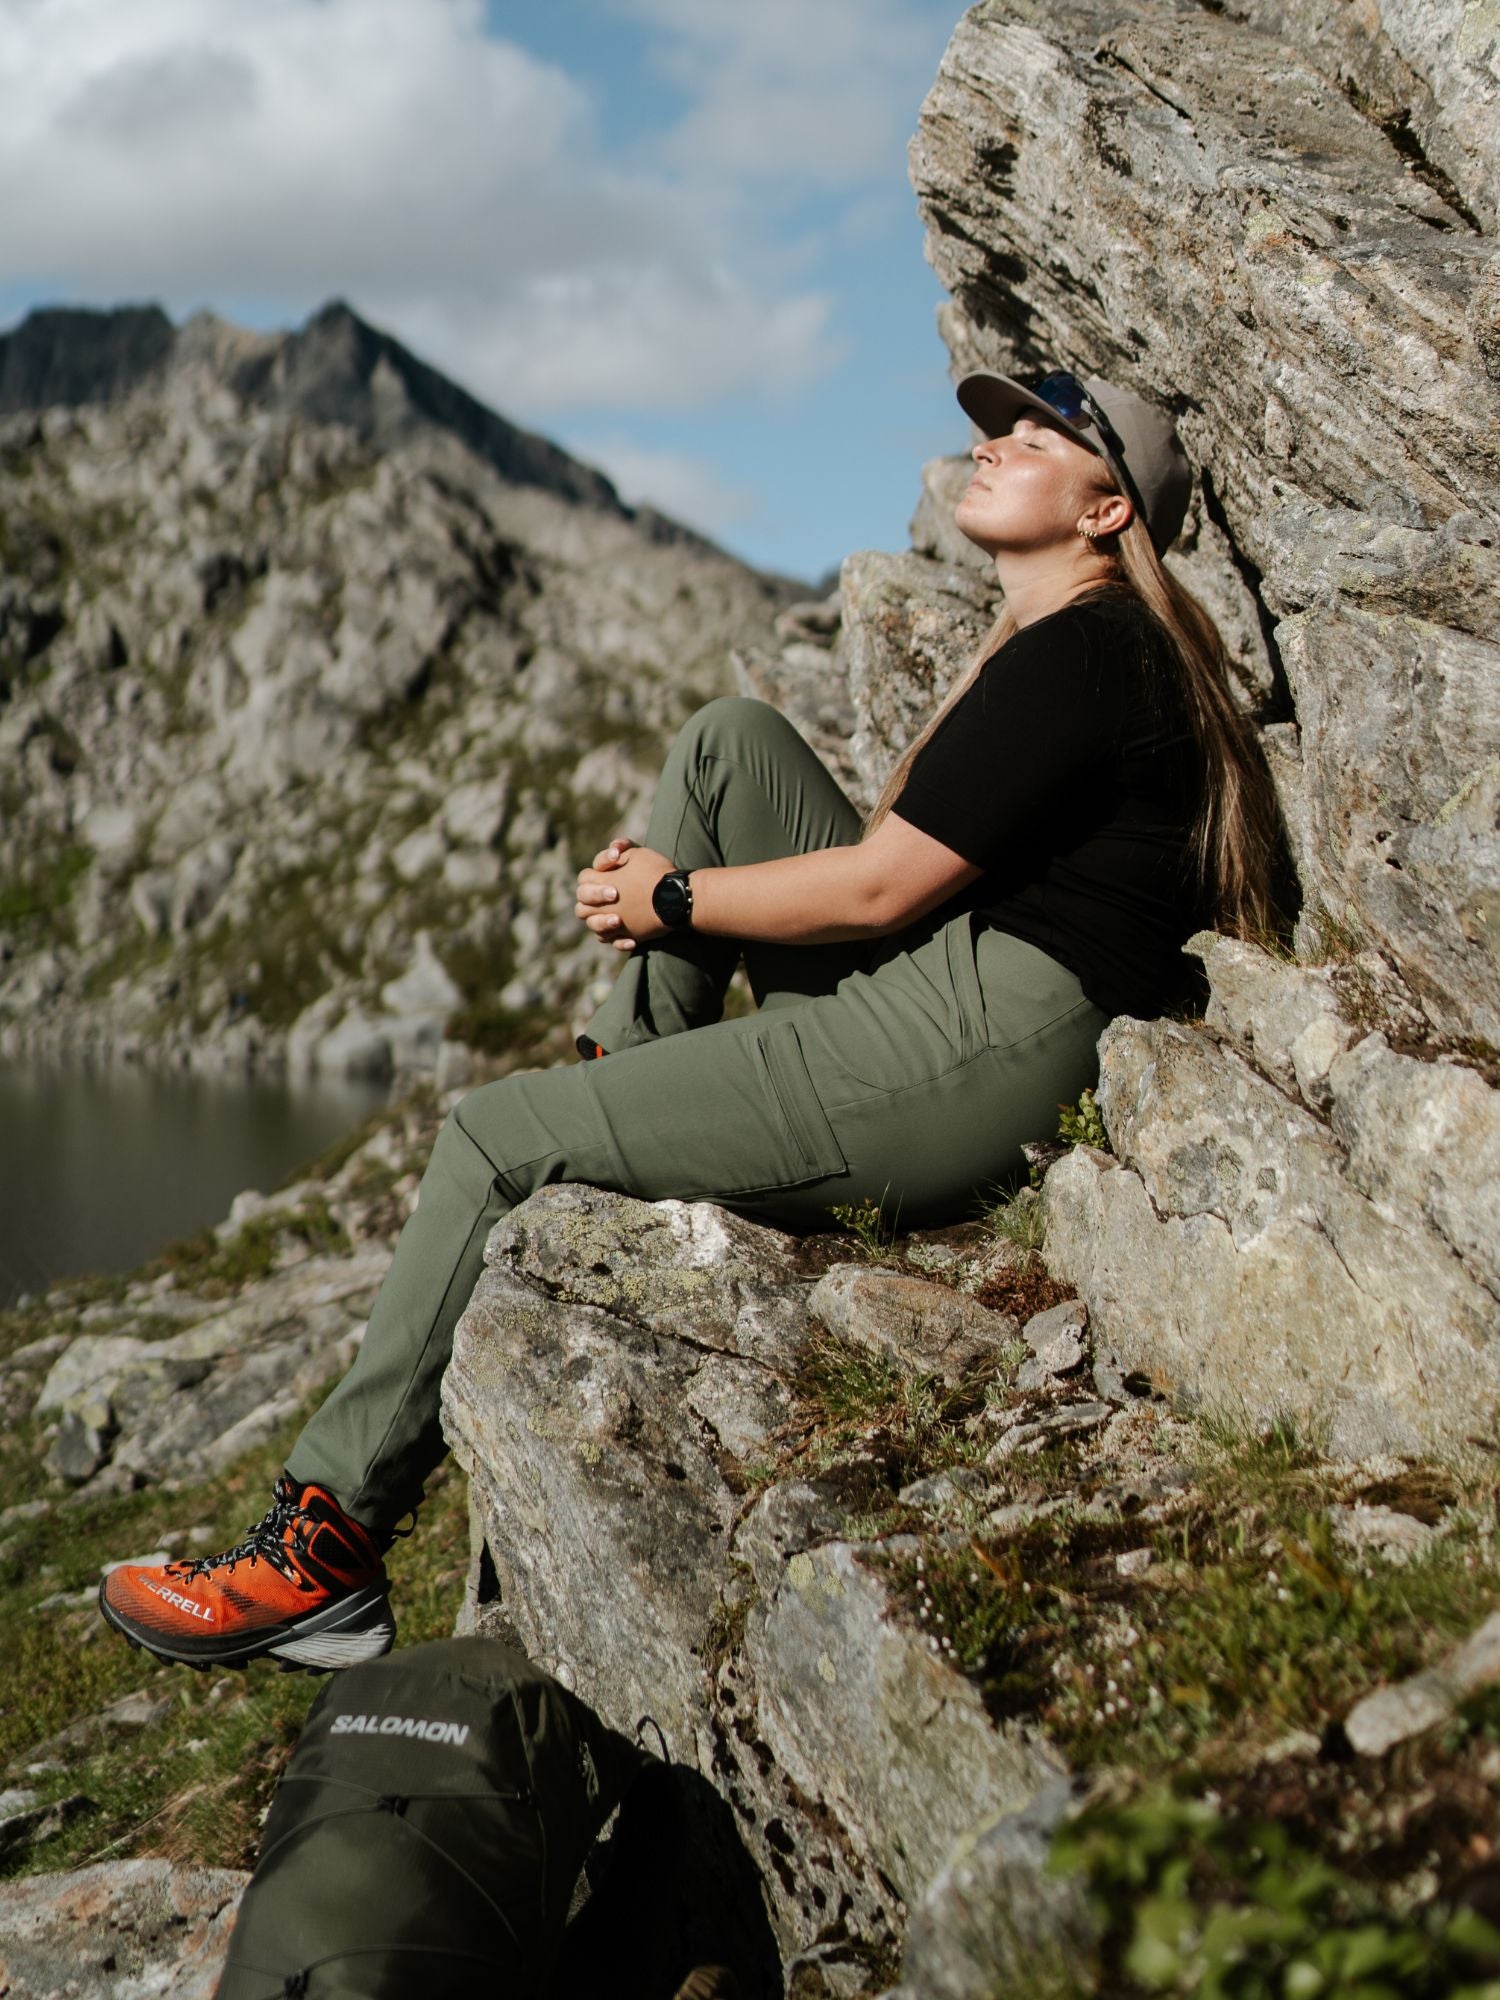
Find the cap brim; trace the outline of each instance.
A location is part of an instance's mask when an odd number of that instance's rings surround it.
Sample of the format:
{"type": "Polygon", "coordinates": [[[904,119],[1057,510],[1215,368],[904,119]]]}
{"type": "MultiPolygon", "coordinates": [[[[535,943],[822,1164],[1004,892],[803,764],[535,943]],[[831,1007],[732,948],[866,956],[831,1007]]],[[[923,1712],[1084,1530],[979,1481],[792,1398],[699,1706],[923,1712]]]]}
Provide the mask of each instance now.
{"type": "Polygon", "coordinates": [[[1065,419],[1050,405],[1012,378],[981,372],[964,377],[956,386],[956,396],[963,410],[988,438],[1006,435],[1019,411],[1026,409],[1039,413],[1095,454],[1108,460],[1097,440],[1065,419]]]}

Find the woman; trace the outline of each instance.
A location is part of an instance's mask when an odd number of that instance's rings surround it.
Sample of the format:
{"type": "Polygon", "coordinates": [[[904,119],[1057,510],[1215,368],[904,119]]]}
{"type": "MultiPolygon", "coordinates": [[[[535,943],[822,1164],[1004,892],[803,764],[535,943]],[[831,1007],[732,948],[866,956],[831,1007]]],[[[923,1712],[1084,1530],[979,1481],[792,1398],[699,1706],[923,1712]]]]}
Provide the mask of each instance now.
{"type": "Polygon", "coordinates": [[[581,1064],[502,1080],[470,1094],[445,1123],[355,1364],[300,1437],[266,1515],[238,1548],[212,1558],[112,1571],[100,1590],[105,1617],[157,1656],[206,1667],[271,1653],[289,1665],[332,1668],[382,1653],[394,1636],[381,1555],[445,1450],[438,1419],[440,1378],[495,1221],[545,1183],[573,1179],[651,1199],[705,1197],[786,1227],[819,1228],[835,1203],[875,1197],[906,1226],[957,1218],[1020,1164],[1022,1141],[1051,1133],[1057,1108],[1094,1080],[1099,1032],[1115,1012],[1158,1013],[1179,984],[1182,940],[1204,920],[1239,931],[1265,926],[1275,818],[1268,786],[1227,688],[1222,647],[1210,618],[1159,561],[1182,525],[1191,475],[1171,422],[1153,406],[1102,381],[1055,372],[1030,390],[1004,376],[970,375],[957,394],[983,434],[956,524],[995,561],[1006,609],[974,664],[897,767],[863,833],[854,810],[785,718],[758,702],[715,701],[687,724],[669,756],[643,846],[619,837],[579,877],[577,916],[628,963],[583,1038],[581,1064]],[[723,993],[743,954],[759,1013],[722,1022],[723,993]]]}

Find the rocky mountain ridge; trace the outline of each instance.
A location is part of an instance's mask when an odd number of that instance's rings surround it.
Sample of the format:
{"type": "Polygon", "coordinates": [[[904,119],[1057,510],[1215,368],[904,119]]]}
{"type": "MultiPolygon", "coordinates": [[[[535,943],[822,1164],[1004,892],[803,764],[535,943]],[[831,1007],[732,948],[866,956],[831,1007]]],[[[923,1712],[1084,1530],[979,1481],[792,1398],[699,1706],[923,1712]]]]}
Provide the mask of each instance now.
{"type": "Polygon", "coordinates": [[[625,508],[605,478],[498,418],[343,307],[328,308],[294,336],[246,334],[204,315],[175,331],[160,313],[38,314],[0,344],[0,569],[0,1054],[42,1049],[176,1062],[312,1065],[379,1072],[432,1063],[449,1022],[471,1043],[500,1043],[531,1006],[566,1014],[602,966],[571,918],[573,873],[606,834],[639,814],[674,726],[697,704],[732,685],[730,649],[771,638],[774,618],[795,593],[648,511],[625,508]]]}

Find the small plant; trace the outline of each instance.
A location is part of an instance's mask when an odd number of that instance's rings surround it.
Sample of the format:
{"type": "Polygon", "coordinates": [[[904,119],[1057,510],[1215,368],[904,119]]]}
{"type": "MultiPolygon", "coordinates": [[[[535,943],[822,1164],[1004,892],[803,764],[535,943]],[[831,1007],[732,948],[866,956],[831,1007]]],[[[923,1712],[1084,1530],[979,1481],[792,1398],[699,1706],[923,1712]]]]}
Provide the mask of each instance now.
{"type": "Polygon", "coordinates": [[[894,1223],[886,1225],[880,1201],[867,1197],[858,1204],[838,1204],[831,1207],[829,1213],[842,1231],[852,1237],[860,1255],[872,1262],[886,1261],[892,1255],[897,1233],[894,1223]]]}
{"type": "Polygon", "coordinates": [[[1471,1908],[1436,1905],[1419,1916],[1401,1917],[1384,1910],[1374,1893],[1300,1848],[1274,1823],[1222,1815],[1208,1802],[1156,1792],[1129,1803],[1105,1803],[1090,1809],[1060,1832],[1051,1854],[1054,1871],[1082,1874],[1100,1931],[1105,1977],[1096,1990],[1116,1995],[1169,1994],[1203,2000],[1500,2000],[1500,1932],[1471,1908]]]}
{"type": "Polygon", "coordinates": [[[1022,1268],[1028,1267],[1039,1256],[1045,1242],[1045,1217],[1041,1202],[1035,1190],[1028,1187],[1018,1191],[1014,1196],[997,1204],[989,1213],[986,1221],[994,1233],[1008,1242],[1021,1253],[1022,1268]]]}
{"type": "Polygon", "coordinates": [[[1059,1105],[1058,1138],[1069,1145],[1085,1144],[1102,1151],[1110,1152],[1110,1141],[1092,1089],[1084,1089],[1076,1105],[1059,1105]]]}

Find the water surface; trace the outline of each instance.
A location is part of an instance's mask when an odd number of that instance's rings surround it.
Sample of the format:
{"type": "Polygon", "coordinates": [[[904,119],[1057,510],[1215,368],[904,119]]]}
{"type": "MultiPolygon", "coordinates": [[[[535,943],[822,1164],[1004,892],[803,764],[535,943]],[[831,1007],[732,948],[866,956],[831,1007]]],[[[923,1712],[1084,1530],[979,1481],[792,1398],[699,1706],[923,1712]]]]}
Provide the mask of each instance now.
{"type": "Polygon", "coordinates": [[[291,1087],[280,1081],[152,1073],[121,1066],[92,1071],[48,1064],[0,1065],[0,1308],[62,1276],[125,1271],[157,1253],[169,1242],[223,1219],[235,1194],[248,1187],[271,1190],[367,1116],[385,1099],[382,1085],[327,1080],[291,1087]]]}

